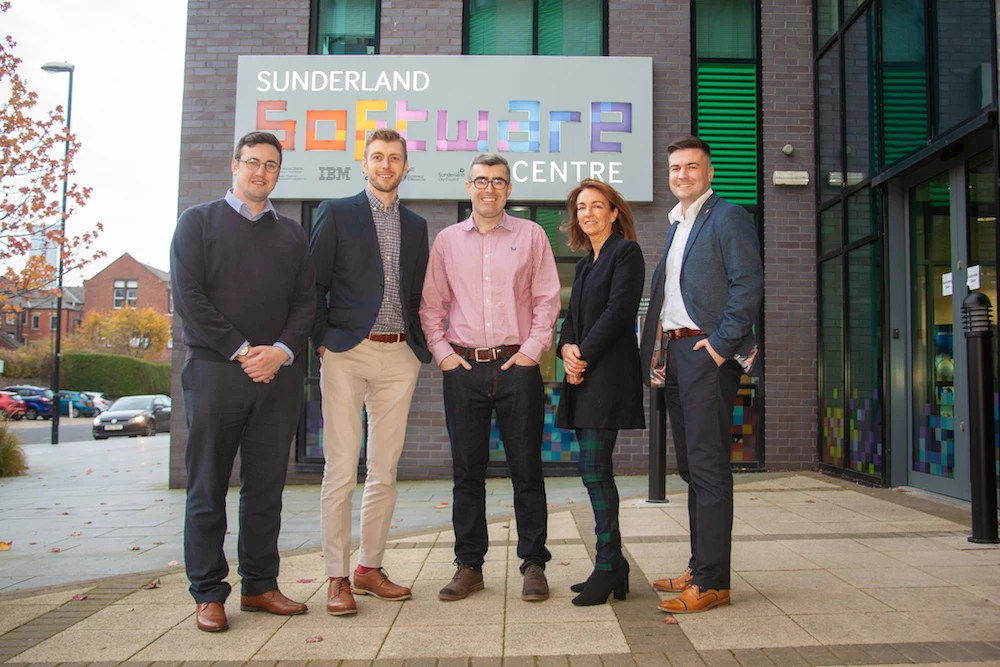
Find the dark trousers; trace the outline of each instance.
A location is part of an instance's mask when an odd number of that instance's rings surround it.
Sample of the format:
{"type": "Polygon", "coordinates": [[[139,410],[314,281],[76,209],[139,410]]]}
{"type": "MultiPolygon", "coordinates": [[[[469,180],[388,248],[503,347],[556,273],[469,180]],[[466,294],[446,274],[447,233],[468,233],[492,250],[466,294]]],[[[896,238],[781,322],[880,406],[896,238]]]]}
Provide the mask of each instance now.
{"type": "Polygon", "coordinates": [[[471,362],[472,371],[460,367],[443,373],[443,393],[446,419],[453,459],[453,518],[456,561],[480,570],[488,547],[485,482],[489,453],[491,418],[495,411],[514,490],[514,506],[518,531],[517,555],[523,562],[522,569],[532,562],[542,566],[552,558],[545,545],[547,532],[547,509],[541,458],[541,444],[544,420],[543,387],[539,368],[512,365],[506,372],[501,370],[501,360],[483,363],[471,362]]]}
{"type": "Polygon", "coordinates": [[[690,528],[692,581],[702,589],[729,589],[733,512],[733,479],[730,465],[732,440],[731,431],[734,406],[741,374],[739,364],[729,359],[719,368],[706,349],[693,350],[694,344],[705,336],[669,340],[666,351],[664,398],[674,440],[679,473],[689,487],[688,504],[690,528]]]}
{"type": "Polygon", "coordinates": [[[227,523],[225,502],[236,453],[241,455],[238,553],[243,595],[254,596],[276,589],[279,566],[278,543],[283,491],[291,441],[299,422],[303,392],[302,364],[281,368],[270,383],[253,383],[237,362],[221,362],[187,359],[181,377],[188,432],[185,460],[188,478],[184,534],[185,562],[191,593],[196,602],[225,601],[232,589],[225,579],[230,571],[223,549],[227,523]]]}
{"type": "Polygon", "coordinates": [[[578,468],[583,482],[588,492],[595,518],[596,550],[595,570],[614,570],[622,563],[622,546],[619,522],[619,498],[614,478],[612,457],[618,431],[611,429],[576,429],[580,450],[578,468]]]}

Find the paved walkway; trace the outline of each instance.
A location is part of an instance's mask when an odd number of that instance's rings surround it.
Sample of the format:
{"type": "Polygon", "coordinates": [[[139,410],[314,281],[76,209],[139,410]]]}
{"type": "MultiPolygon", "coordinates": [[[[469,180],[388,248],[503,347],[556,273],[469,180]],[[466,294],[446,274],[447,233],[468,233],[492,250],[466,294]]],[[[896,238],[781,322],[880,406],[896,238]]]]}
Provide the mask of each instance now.
{"type": "MultiPolygon", "coordinates": [[[[195,629],[183,569],[161,563],[178,539],[180,505],[159,481],[149,481],[150,490],[164,497],[141,503],[138,490],[113,496],[126,480],[165,480],[165,463],[142,465],[144,448],[155,451],[162,437],[113,445],[100,460],[118,462],[106,469],[95,463],[69,482],[53,471],[47,481],[28,482],[29,478],[0,481],[0,540],[33,526],[42,539],[45,524],[85,515],[103,523],[99,528],[86,527],[68,541],[88,539],[87,531],[129,531],[125,536],[104,538],[133,542],[157,532],[135,534],[136,515],[151,510],[161,521],[164,545],[137,544],[155,569],[54,588],[0,592],[0,660],[10,664],[234,667],[245,662],[270,667],[824,667],[833,665],[918,665],[948,663],[1000,666],[1000,548],[968,543],[968,507],[915,493],[874,490],[813,474],[739,476],[733,551],[733,606],[691,616],[678,616],[676,625],[655,608],[660,597],[648,585],[651,580],[679,572],[687,561],[687,516],[684,493],[671,494],[671,505],[650,505],[638,499],[626,501],[622,511],[624,545],[632,565],[631,592],[626,601],[589,608],[573,608],[569,584],[583,579],[592,567],[592,516],[586,499],[570,481],[551,479],[549,544],[554,559],[547,570],[554,595],[548,602],[526,603],[519,600],[520,580],[514,553],[516,527],[505,504],[503,479],[490,486],[493,509],[485,590],[457,603],[437,601],[436,593],[451,574],[453,536],[447,528],[415,530],[394,539],[385,563],[394,580],[414,586],[414,600],[394,603],[359,596],[360,613],[352,618],[324,614],[321,554],[305,540],[285,544],[280,587],[294,599],[308,600],[310,614],[289,618],[240,612],[237,596],[227,606],[231,629],[226,633],[206,634],[195,629]],[[28,501],[28,485],[52,495],[51,502],[28,501]]],[[[86,579],[106,566],[95,553],[76,546],[38,559],[40,571],[25,581],[86,579]]],[[[288,525],[315,513],[316,487],[289,487],[286,532],[315,532],[316,524],[289,531],[288,525]]],[[[435,517],[448,485],[405,485],[409,502],[425,501],[410,517],[435,517]]],[[[0,575],[8,576],[3,564],[22,547],[20,536],[9,552],[0,552],[0,575]]],[[[629,492],[646,488],[644,478],[622,478],[629,492]]],[[[36,473],[51,454],[32,451],[36,473]]],[[[8,578],[8,591],[25,570],[8,578]]],[[[58,458],[73,457],[70,446],[58,458]]]]}

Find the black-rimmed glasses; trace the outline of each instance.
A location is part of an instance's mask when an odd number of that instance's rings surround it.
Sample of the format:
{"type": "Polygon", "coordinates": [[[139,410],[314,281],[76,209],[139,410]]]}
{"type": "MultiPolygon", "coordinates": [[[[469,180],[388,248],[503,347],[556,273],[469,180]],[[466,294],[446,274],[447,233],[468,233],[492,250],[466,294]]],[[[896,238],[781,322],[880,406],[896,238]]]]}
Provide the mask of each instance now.
{"type": "Polygon", "coordinates": [[[501,190],[506,188],[509,183],[506,179],[499,177],[490,178],[482,177],[477,177],[469,181],[478,189],[482,190],[487,188],[487,184],[491,184],[495,190],[501,190]]]}
{"type": "Polygon", "coordinates": [[[256,172],[263,165],[266,172],[272,174],[277,173],[280,169],[280,164],[273,161],[262,162],[254,157],[247,160],[237,159],[237,161],[245,164],[252,172],[256,172]]]}

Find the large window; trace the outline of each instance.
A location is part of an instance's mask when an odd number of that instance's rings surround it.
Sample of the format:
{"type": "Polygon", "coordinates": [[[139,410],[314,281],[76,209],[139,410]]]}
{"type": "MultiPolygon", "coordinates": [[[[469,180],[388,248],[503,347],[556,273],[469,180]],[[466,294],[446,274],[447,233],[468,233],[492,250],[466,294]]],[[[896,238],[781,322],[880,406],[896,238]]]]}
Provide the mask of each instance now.
{"type": "Polygon", "coordinates": [[[607,54],[607,0],[465,0],[464,53],[478,55],[542,55],[601,56],[607,54]]]}
{"type": "Polygon", "coordinates": [[[118,309],[125,307],[135,308],[137,305],[137,295],[138,281],[134,280],[114,280],[113,308],[118,309]]]}
{"type": "Polygon", "coordinates": [[[313,52],[319,54],[374,54],[378,52],[377,30],[378,26],[380,4],[378,0],[313,0],[314,41],[313,52]]]}

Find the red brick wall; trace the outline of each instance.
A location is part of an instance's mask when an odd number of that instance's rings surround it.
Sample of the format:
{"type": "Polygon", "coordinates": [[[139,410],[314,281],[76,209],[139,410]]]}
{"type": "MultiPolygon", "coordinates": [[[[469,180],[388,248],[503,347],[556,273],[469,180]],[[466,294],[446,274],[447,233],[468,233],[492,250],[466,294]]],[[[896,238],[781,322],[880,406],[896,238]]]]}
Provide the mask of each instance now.
{"type": "MultiPolygon", "coordinates": [[[[20,327],[21,339],[25,345],[34,346],[54,346],[55,331],[50,329],[50,318],[55,316],[56,308],[41,308],[37,309],[25,308],[22,312],[26,314],[26,322],[20,327]],[[32,329],[32,318],[37,315],[39,320],[39,326],[38,330],[32,329]]],[[[78,328],[83,316],[82,311],[63,308],[62,317],[62,323],[63,339],[78,328]]],[[[13,325],[4,329],[14,329],[13,325]]],[[[20,312],[16,317],[21,317],[20,312]]]]}
{"type": "Polygon", "coordinates": [[[119,280],[138,280],[136,308],[152,308],[163,315],[170,315],[169,302],[169,285],[128,254],[125,254],[89,280],[84,280],[85,294],[84,313],[97,312],[109,312],[114,310],[114,281],[119,280]]]}

